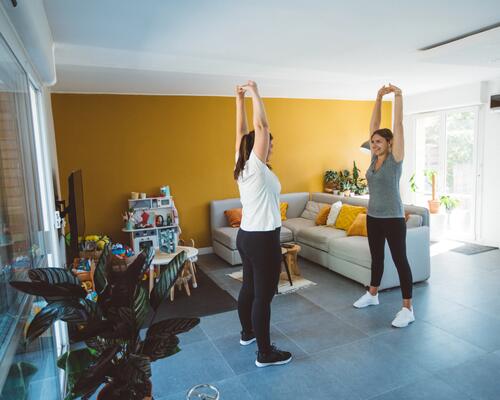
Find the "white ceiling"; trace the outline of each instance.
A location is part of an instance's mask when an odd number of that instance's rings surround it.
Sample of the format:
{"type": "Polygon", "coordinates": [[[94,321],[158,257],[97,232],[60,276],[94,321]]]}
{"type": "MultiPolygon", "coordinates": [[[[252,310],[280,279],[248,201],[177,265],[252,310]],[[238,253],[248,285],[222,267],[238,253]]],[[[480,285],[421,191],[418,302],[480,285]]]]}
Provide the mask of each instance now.
{"type": "Polygon", "coordinates": [[[231,95],[235,84],[250,79],[256,79],[266,97],[343,98],[361,99],[373,97],[379,86],[390,81],[402,87],[405,93],[409,94],[500,77],[500,27],[424,53],[417,49],[490,25],[500,22],[500,0],[376,0],[251,0],[43,0],[56,47],[57,83],[54,89],[61,92],[183,94],[206,95],[231,95]]]}

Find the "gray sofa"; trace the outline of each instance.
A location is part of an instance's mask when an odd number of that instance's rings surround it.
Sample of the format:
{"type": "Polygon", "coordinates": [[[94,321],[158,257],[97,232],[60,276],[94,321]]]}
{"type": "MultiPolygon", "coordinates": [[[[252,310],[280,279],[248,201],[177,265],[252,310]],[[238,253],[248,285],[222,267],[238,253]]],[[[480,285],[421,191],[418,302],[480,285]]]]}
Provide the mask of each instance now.
{"type": "MultiPolygon", "coordinates": [[[[287,219],[283,224],[281,235],[281,242],[296,241],[301,247],[300,256],[319,264],[364,285],[368,285],[370,281],[371,258],[367,238],[359,236],[346,237],[346,231],[324,226],[316,226],[312,216],[302,217],[305,208],[309,200],[319,205],[330,204],[340,200],[344,203],[367,207],[368,200],[354,197],[344,197],[323,193],[292,193],[281,195],[281,202],[288,202],[287,219]]],[[[421,207],[405,205],[405,211],[410,213],[410,217],[407,223],[407,254],[412,270],[414,282],[424,281],[430,277],[429,211],[421,207]]],[[[228,199],[211,202],[211,223],[213,248],[215,253],[232,265],[242,264],[236,247],[236,237],[238,228],[229,228],[223,211],[232,208],[241,207],[240,199],[228,199]]],[[[387,243],[385,253],[385,269],[380,289],[384,289],[399,286],[399,279],[387,243]]]]}

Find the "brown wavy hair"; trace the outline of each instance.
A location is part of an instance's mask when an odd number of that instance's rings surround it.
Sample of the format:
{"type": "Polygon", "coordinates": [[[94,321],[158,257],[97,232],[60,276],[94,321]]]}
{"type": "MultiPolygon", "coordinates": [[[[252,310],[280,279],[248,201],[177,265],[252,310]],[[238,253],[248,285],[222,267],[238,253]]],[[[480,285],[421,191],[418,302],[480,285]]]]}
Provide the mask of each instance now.
{"type": "Polygon", "coordinates": [[[371,136],[370,139],[373,138],[374,135],[378,135],[384,138],[388,142],[389,142],[394,138],[393,133],[390,129],[386,128],[382,128],[374,131],[371,136]]]}
{"type": "MultiPolygon", "coordinates": [[[[249,158],[254,145],[255,139],[255,131],[253,130],[246,135],[242,138],[239,149],[238,158],[234,171],[233,175],[235,180],[239,178],[245,166],[245,165],[249,158]]],[[[270,137],[270,141],[272,141],[273,137],[271,133],[269,133],[270,137]]],[[[271,168],[269,164],[266,165],[271,168]]]]}

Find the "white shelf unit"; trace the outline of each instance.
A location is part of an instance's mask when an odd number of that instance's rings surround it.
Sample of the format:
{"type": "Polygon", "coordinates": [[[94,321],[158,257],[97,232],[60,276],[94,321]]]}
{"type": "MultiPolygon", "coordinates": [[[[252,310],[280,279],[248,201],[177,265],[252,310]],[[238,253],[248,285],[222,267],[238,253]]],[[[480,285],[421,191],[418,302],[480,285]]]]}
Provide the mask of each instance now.
{"type": "Polygon", "coordinates": [[[179,233],[179,225],[175,222],[173,197],[150,197],[142,199],[128,199],[129,210],[133,210],[135,217],[138,213],[142,217],[142,213],[147,213],[152,226],[150,227],[139,228],[130,230],[125,228],[121,230],[130,234],[130,245],[136,254],[146,247],[152,247],[167,252],[175,252],[178,241],[179,233]],[[157,217],[161,215],[162,221],[161,225],[157,225],[157,217]]]}

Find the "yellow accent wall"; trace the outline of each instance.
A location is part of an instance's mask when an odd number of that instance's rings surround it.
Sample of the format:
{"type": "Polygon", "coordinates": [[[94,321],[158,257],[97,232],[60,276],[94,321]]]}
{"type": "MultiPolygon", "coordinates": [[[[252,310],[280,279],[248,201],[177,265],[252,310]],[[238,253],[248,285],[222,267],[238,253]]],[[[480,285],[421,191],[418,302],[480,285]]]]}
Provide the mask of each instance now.
{"type": "MultiPolygon", "coordinates": [[[[121,232],[123,224],[121,215],[126,209],[130,191],[146,192],[148,196],[158,194],[159,186],[169,185],[177,206],[184,238],[194,238],[198,247],[210,246],[209,205],[210,200],[238,197],[237,187],[232,177],[234,153],[235,99],[229,97],[164,96],[77,94],[52,94],[52,102],[61,185],[63,198],[67,200],[67,178],[72,170],[83,169],[85,214],[87,233],[107,233],[116,241],[127,242],[129,237],[121,232]]],[[[364,173],[369,164],[369,156],[359,152],[359,145],[368,138],[368,129],[373,101],[359,101],[265,98],[264,102],[274,139],[274,151],[271,162],[274,171],[280,179],[283,193],[302,191],[321,191],[323,172],[328,169],[351,168],[354,159],[364,173]]],[[[391,127],[391,102],[383,103],[382,127],[391,127]]],[[[251,115],[248,101],[249,119],[251,115]]]]}

